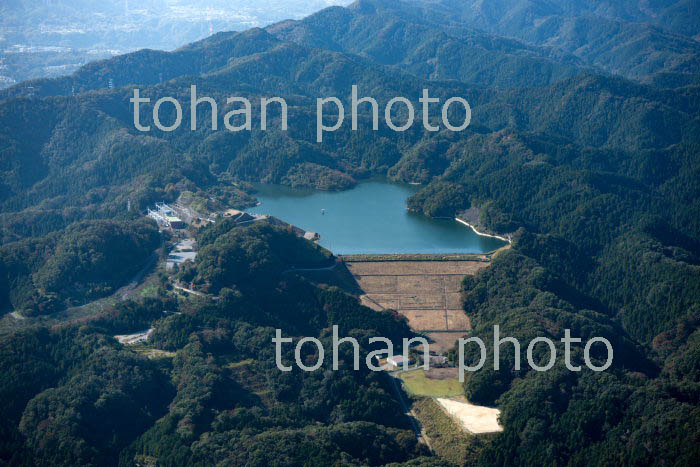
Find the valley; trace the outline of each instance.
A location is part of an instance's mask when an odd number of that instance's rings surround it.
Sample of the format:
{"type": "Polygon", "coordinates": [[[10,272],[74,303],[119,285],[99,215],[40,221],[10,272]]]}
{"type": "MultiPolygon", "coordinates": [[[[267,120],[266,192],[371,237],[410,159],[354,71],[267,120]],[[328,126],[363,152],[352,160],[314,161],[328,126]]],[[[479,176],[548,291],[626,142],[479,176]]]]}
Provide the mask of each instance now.
{"type": "MultiPolygon", "coordinates": [[[[481,466],[693,465],[700,456],[700,29],[695,1],[677,0],[651,2],[514,0],[358,0],[346,7],[329,6],[306,16],[262,2],[217,2],[214,10],[199,2],[147,0],[140,6],[89,5],[84,0],[12,1],[0,4],[0,28],[7,23],[33,37],[16,37],[0,29],[0,60],[18,43],[29,47],[0,65],[0,83],[9,84],[7,70],[19,64],[32,77],[51,70],[60,73],[0,88],[0,397],[0,464],[85,466],[344,465],[432,467],[481,466]],[[432,345],[430,372],[416,367],[425,356],[409,348],[407,370],[401,358],[386,358],[384,372],[354,369],[355,346],[342,344],[335,369],[327,358],[318,371],[304,372],[332,342],[335,327],[341,335],[356,338],[360,362],[378,348],[368,337],[385,336],[398,351],[405,340],[425,334],[432,345]],[[401,132],[394,128],[419,116],[421,90],[443,103],[457,95],[470,105],[471,121],[462,131],[449,131],[437,109],[401,132]],[[153,40],[180,43],[93,60],[69,42],[84,39],[86,50],[132,50],[123,26],[139,16],[153,40]],[[211,128],[247,101],[224,104],[229,95],[247,99],[251,126],[234,132],[211,128]],[[345,122],[318,138],[318,99],[327,97],[325,128],[336,122],[333,104],[346,108],[345,122]],[[143,125],[156,112],[162,124],[145,133],[134,126],[134,87],[148,100],[139,104],[143,125]],[[358,105],[356,130],[352,124],[352,85],[393,117],[375,119],[371,101],[358,105]],[[191,90],[196,84],[198,96],[211,96],[217,107],[200,103],[193,132],[191,90]],[[566,331],[582,342],[571,350],[572,369],[562,360],[566,331]],[[482,340],[486,348],[469,344],[460,358],[454,341],[465,334],[482,340]],[[488,363],[456,382],[454,365],[488,363]],[[494,328],[523,344],[492,345],[494,328]],[[303,345],[274,349],[276,331],[303,345]],[[285,100],[289,116],[286,131],[284,106],[262,104],[273,95],[285,100]],[[55,49],[43,49],[41,31],[48,31],[55,49]],[[249,8],[250,17],[234,19],[238,5],[249,8]],[[67,23],[53,14],[68,2],[67,23]],[[93,24],[95,35],[78,33],[83,23],[93,24]],[[109,8],[104,16],[86,15],[90,8],[109,8]],[[293,371],[279,371],[278,359],[293,371]]],[[[463,121],[465,111],[455,103],[446,115],[453,126],[463,121]]]]}

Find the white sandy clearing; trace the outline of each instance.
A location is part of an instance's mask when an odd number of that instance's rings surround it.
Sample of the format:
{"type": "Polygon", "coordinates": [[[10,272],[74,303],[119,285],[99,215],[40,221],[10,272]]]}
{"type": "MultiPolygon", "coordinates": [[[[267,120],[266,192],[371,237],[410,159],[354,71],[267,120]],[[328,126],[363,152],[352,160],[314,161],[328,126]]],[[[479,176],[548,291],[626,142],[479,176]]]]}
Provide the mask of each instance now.
{"type": "Polygon", "coordinates": [[[469,431],[476,434],[498,432],[504,430],[498,423],[499,409],[474,405],[468,402],[444,398],[436,398],[440,405],[452,416],[461,422],[464,427],[469,431]]]}
{"type": "Polygon", "coordinates": [[[154,329],[152,328],[134,334],[124,335],[116,335],[114,336],[121,344],[126,345],[131,345],[146,341],[154,329]]]}

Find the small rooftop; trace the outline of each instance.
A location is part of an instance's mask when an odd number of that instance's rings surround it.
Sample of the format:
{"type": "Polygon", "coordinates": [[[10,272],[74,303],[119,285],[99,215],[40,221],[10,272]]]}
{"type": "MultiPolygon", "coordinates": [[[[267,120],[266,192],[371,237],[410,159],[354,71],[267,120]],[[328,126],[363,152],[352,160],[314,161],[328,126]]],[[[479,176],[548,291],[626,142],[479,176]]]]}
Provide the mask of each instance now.
{"type": "Polygon", "coordinates": [[[410,363],[410,360],[407,359],[400,355],[397,355],[387,358],[387,363],[390,363],[389,364],[397,367],[402,365],[405,363],[410,363]]]}

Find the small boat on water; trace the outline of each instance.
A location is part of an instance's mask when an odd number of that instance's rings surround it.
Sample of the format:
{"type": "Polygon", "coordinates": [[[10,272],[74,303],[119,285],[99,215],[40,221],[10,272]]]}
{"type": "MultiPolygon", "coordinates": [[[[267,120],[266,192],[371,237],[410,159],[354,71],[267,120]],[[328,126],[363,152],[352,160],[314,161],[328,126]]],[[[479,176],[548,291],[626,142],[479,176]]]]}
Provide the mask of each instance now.
{"type": "Polygon", "coordinates": [[[324,215],[325,215],[325,209],[321,209],[321,214],[324,215]]]}

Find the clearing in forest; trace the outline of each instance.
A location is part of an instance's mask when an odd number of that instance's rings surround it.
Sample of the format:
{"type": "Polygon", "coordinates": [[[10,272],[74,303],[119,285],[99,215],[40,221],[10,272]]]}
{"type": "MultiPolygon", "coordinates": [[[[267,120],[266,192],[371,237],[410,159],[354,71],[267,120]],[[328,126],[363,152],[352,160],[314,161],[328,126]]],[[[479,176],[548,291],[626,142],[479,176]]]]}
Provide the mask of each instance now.
{"type": "Polygon", "coordinates": [[[400,256],[385,260],[379,260],[369,254],[362,257],[346,257],[344,262],[363,293],[360,297],[362,304],[376,310],[393,309],[406,317],[411,328],[425,333],[433,340],[435,345],[431,344],[431,349],[437,352],[444,352],[454,345],[457,339],[471,329],[471,324],[461,305],[460,289],[464,276],[474,274],[490,264],[484,258],[476,257],[472,259],[402,260],[400,256]]]}

